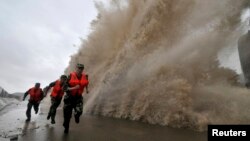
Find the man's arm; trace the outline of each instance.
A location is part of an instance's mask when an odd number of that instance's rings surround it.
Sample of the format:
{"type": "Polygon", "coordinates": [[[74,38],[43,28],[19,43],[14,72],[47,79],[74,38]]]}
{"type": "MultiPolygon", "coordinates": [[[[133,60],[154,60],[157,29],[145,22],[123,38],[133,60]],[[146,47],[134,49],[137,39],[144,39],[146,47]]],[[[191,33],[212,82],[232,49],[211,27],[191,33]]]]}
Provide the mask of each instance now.
{"type": "MultiPolygon", "coordinates": [[[[86,86],[86,92],[88,95],[89,92],[88,87],[89,81],[88,84],[86,86]]],[[[86,80],[90,80],[88,78],[88,74],[86,74],[86,80]]]]}
{"type": "Polygon", "coordinates": [[[45,87],[43,91],[44,92],[44,96],[45,98],[47,94],[51,87],[54,87],[56,83],[56,81],[53,81],[55,82],[51,82],[48,86],[45,87]]]}
{"type": "Polygon", "coordinates": [[[26,97],[29,93],[30,89],[24,93],[23,100],[24,101],[26,97]]]}
{"type": "Polygon", "coordinates": [[[43,93],[42,89],[40,89],[41,93],[40,98],[41,100],[40,101],[44,99],[42,98],[46,97],[44,95],[44,91],[43,93]]]}
{"type": "Polygon", "coordinates": [[[88,86],[87,84],[86,89],[86,93],[88,94],[89,93],[88,86]]]}
{"type": "Polygon", "coordinates": [[[66,81],[63,85],[63,91],[65,92],[69,92],[70,88],[69,90],[70,86],[69,88],[69,82],[71,78],[71,75],[69,74],[66,81]]]}

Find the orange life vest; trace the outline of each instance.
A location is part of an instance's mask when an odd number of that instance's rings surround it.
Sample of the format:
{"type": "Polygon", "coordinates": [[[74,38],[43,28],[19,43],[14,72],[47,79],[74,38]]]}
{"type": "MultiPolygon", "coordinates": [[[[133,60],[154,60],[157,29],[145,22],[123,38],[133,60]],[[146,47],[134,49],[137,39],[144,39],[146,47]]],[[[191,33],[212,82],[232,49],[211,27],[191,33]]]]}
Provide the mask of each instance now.
{"type": "Polygon", "coordinates": [[[61,85],[61,81],[59,80],[57,80],[54,87],[53,88],[52,93],[51,91],[51,96],[55,98],[62,98],[64,93],[64,92],[61,85]]]}
{"type": "Polygon", "coordinates": [[[81,77],[80,81],[77,76],[76,72],[74,72],[70,74],[70,78],[69,83],[70,87],[73,87],[77,85],[80,85],[80,88],[75,90],[71,90],[70,92],[72,96],[78,95],[81,96],[84,90],[84,87],[88,85],[89,82],[86,78],[86,76],[83,72],[81,77]]]}
{"type": "Polygon", "coordinates": [[[29,100],[32,101],[37,102],[41,100],[42,98],[42,89],[41,88],[37,89],[34,87],[29,90],[30,98],[29,100]]]}

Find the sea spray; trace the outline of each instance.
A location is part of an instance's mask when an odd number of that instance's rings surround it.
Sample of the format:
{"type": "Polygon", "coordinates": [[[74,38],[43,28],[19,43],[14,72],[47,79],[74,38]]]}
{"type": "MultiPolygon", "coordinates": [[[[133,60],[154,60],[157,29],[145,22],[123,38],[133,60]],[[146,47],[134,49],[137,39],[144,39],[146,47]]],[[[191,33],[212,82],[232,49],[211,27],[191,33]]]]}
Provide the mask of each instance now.
{"type": "Polygon", "coordinates": [[[74,69],[76,63],[82,63],[86,65],[85,70],[88,74],[90,79],[90,93],[84,108],[85,112],[98,115],[141,121],[153,124],[157,124],[180,128],[188,128],[201,131],[206,130],[206,125],[219,123],[226,124],[234,124],[250,123],[250,112],[248,107],[250,107],[250,92],[238,83],[238,74],[231,69],[220,67],[220,63],[218,60],[218,53],[223,49],[235,44],[244,31],[243,24],[240,18],[243,10],[250,4],[247,0],[212,0],[208,1],[200,0],[129,0],[121,2],[113,0],[107,9],[101,4],[97,3],[96,6],[99,11],[97,19],[92,22],[92,32],[83,43],[77,54],[72,56],[69,66],[66,71],[68,73],[74,69]]]}

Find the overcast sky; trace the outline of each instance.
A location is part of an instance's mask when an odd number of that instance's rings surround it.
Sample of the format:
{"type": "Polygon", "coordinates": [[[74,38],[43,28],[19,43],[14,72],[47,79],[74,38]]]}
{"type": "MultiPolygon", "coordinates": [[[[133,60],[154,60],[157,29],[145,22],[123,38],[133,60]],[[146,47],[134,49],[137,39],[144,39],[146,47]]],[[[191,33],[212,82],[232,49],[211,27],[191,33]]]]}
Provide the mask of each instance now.
{"type": "Polygon", "coordinates": [[[0,0],[0,87],[2,87],[10,93],[17,92],[23,92],[34,85],[35,82],[40,82],[42,88],[57,79],[64,71],[68,64],[71,55],[77,52],[80,42],[80,37],[85,39],[90,31],[90,22],[97,16],[97,11],[92,0],[14,0],[0,0]],[[76,47],[73,46],[75,43],[76,47]]]}

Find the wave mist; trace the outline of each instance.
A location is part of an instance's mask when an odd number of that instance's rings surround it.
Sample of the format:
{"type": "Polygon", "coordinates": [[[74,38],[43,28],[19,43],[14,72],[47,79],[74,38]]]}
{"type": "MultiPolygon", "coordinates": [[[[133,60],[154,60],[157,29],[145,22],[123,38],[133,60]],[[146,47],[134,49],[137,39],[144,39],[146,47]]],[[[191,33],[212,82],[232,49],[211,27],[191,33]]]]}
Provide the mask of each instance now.
{"type": "Polygon", "coordinates": [[[141,121],[153,124],[157,124],[180,128],[188,128],[200,131],[206,130],[206,125],[219,123],[224,124],[236,124],[250,123],[250,92],[238,83],[238,74],[229,69],[221,67],[217,56],[221,49],[237,44],[238,38],[242,35],[244,22],[240,19],[242,12],[249,4],[248,0],[160,0],[129,0],[121,2],[117,0],[112,0],[108,7],[100,3],[95,3],[99,13],[97,19],[92,22],[92,31],[88,38],[82,42],[82,45],[77,54],[73,55],[66,72],[72,71],[76,63],[84,63],[91,82],[89,95],[84,108],[85,112],[97,115],[141,121]]]}

